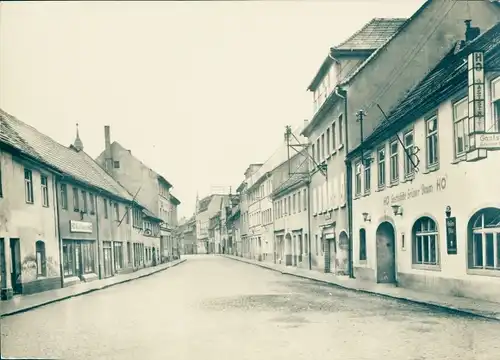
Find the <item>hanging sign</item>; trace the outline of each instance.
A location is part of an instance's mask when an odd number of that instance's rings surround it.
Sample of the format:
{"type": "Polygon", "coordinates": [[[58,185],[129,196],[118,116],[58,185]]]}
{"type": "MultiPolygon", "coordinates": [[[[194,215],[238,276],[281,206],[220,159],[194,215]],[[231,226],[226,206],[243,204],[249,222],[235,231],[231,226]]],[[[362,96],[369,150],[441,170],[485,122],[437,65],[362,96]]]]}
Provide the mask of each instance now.
{"type": "Polygon", "coordinates": [[[457,247],[456,226],[456,217],[448,217],[450,218],[446,218],[446,229],[447,249],[447,253],[450,255],[456,255],[457,253],[457,247]]]}
{"type": "Polygon", "coordinates": [[[474,52],[468,55],[468,121],[469,143],[470,150],[474,150],[477,146],[476,139],[476,133],[485,131],[485,99],[484,64],[484,52],[474,52]]]}

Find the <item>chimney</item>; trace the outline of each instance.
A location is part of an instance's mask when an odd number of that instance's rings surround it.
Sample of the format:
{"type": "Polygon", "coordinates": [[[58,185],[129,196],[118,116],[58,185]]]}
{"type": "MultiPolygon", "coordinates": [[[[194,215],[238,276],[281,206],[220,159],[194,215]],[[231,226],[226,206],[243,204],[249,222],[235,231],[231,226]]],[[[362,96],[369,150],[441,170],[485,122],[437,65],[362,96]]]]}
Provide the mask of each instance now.
{"type": "Polygon", "coordinates": [[[111,149],[110,132],[110,127],[111,126],[107,125],[104,127],[105,133],[105,170],[111,173],[113,162],[111,149]]]}
{"type": "Polygon", "coordinates": [[[465,34],[465,42],[468,43],[472,41],[480,35],[480,28],[478,27],[472,27],[471,25],[471,21],[473,20],[465,20],[466,29],[465,34]]]}

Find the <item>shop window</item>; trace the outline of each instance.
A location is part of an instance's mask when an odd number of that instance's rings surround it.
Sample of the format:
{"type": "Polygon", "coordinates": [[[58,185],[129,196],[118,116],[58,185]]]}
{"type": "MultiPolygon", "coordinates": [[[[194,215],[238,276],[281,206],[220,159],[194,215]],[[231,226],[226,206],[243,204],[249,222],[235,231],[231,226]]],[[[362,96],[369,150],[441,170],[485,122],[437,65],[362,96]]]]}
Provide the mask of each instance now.
{"type": "Polygon", "coordinates": [[[412,228],[413,242],[412,250],[413,248],[413,264],[424,265],[436,265],[439,263],[438,250],[438,230],[436,222],[432,219],[428,217],[422,217],[416,221],[412,228]]]}
{"type": "Polygon", "coordinates": [[[361,261],[365,261],[367,260],[366,245],[366,230],[362,228],[362,229],[359,230],[359,260],[361,261]]]}
{"type": "Polygon", "coordinates": [[[468,226],[468,260],[469,268],[476,269],[489,269],[500,270],[500,208],[486,208],[477,212],[470,220],[468,226]]]}
{"type": "Polygon", "coordinates": [[[81,246],[82,250],[82,269],[85,274],[94,273],[95,273],[95,246],[93,242],[82,242],[81,246]]]}
{"type": "Polygon", "coordinates": [[[42,277],[46,276],[46,256],[45,245],[43,241],[37,241],[35,245],[36,251],[37,276],[42,276],[42,277]]]}
{"type": "Polygon", "coordinates": [[[65,277],[74,276],[76,273],[75,267],[74,250],[74,245],[72,241],[63,241],[63,269],[64,275],[65,277]]]}
{"type": "Polygon", "coordinates": [[[120,270],[122,267],[123,269],[123,250],[122,243],[120,242],[114,242],[114,254],[115,266],[115,270],[120,270]]]}

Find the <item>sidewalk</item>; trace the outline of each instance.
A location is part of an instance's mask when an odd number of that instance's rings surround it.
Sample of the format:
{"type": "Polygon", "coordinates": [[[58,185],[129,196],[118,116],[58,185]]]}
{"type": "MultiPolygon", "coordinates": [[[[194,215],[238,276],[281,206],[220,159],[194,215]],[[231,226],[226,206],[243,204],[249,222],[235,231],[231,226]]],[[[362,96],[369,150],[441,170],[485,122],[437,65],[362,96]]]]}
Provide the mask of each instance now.
{"type": "Polygon", "coordinates": [[[144,268],[134,272],[115,276],[105,279],[97,280],[87,283],[83,283],[67,287],[24,296],[15,296],[12,300],[0,301],[0,316],[5,317],[24,312],[49,304],[95,291],[100,290],[119,284],[124,283],[160,272],[180,264],[186,261],[186,259],[180,259],[165,264],[161,264],[154,267],[144,268]]]}
{"type": "Polygon", "coordinates": [[[239,261],[258,266],[285,274],[299,277],[321,282],[351,290],[378,295],[415,303],[421,304],[459,313],[471,315],[500,321],[500,303],[479,300],[467,298],[449,296],[431,293],[421,292],[405,288],[398,287],[394,285],[381,284],[345,277],[327,273],[322,273],[317,271],[292,267],[266,262],[260,262],[244,258],[228,255],[222,255],[228,258],[239,261]]]}

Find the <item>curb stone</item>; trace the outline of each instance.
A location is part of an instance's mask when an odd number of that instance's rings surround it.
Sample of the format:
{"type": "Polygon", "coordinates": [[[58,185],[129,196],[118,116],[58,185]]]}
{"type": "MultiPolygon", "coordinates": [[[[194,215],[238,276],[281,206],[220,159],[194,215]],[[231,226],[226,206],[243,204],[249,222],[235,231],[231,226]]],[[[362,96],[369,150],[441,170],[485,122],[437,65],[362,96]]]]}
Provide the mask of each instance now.
{"type": "Polygon", "coordinates": [[[72,298],[91,293],[97,291],[105,289],[118,285],[126,283],[135,280],[150,276],[161,272],[179,265],[187,261],[187,259],[181,259],[180,261],[174,264],[164,268],[156,270],[150,273],[144,274],[134,278],[128,279],[114,283],[104,285],[100,287],[86,290],[78,293],[72,294],[58,298],[52,299],[36,304],[28,306],[23,308],[17,309],[7,313],[0,315],[0,318],[6,317],[30,311],[40,307],[59,302],[72,298]]]}
{"type": "Polygon", "coordinates": [[[385,293],[380,293],[372,290],[364,289],[359,289],[350,287],[333,282],[312,277],[281,270],[262,264],[255,263],[232,257],[224,256],[225,258],[260,267],[269,270],[281,273],[282,274],[301,278],[341,288],[345,290],[369,294],[371,295],[393,299],[408,303],[418,304],[439,310],[464,316],[464,315],[477,317],[500,322],[500,318],[492,315],[484,314],[483,313],[460,308],[450,305],[443,304],[430,301],[426,301],[400,296],[393,295],[385,293]]]}

